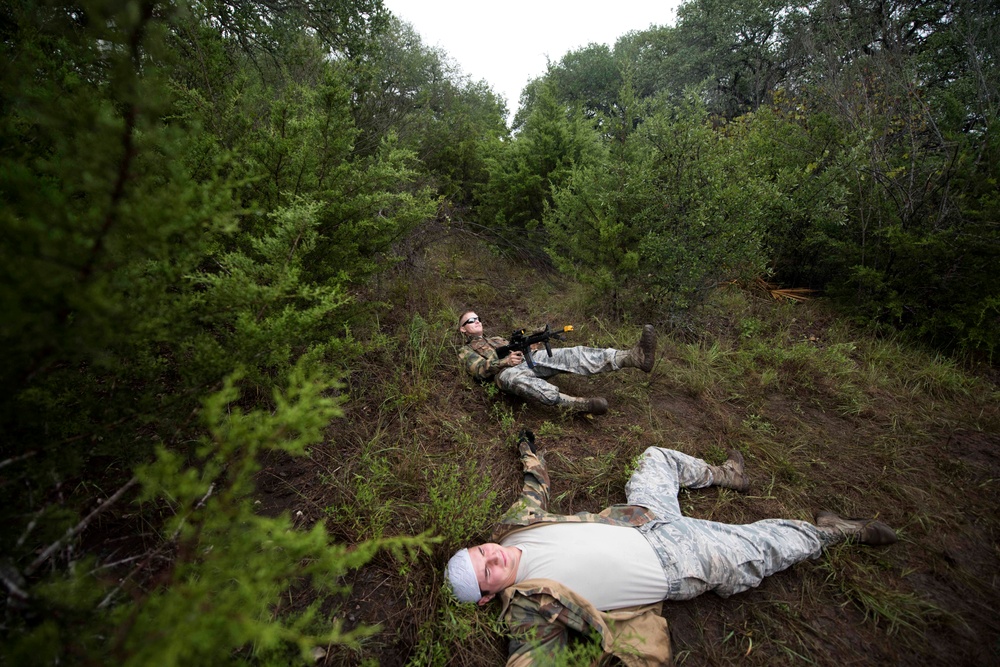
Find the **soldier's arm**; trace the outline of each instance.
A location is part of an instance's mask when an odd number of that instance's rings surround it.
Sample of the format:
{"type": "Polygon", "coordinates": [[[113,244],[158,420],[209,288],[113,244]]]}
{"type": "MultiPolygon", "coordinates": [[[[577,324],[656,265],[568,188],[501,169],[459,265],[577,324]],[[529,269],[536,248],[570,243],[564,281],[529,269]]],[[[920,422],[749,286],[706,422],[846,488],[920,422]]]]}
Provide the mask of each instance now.
{"type": "Polygon", "coordinates": [[[484,357],[468,346],[463,346],[459,351],[459,357],[460,363],[470,375],[479,379],[488,380],[494,377],[504,366],[502,362],[497,356],[495,351],[490,350],[489,355],[484,357]]]}
{"type": "Polygon", "coordinates": [[[543,511],[547,510],[549,501],[550,479],[543,456],[536,451],[533,432],[523,430],[518,442],[524,476],[524,481],[522,489],[522,498],[528,498],[534,506],[543,511]]]}
{"type": "Polygon", "coordinates": [[[538,661],[542,664],[549,664],[559,652],[568,645],[568,631],[566,626],[558,620],[558,605],[543,609],[539,608],[547,605],[531,599],[513,600],[503,617],[510,635],[507,667],[525,667],[538,661]]]}
{"type": "Polygon", "coordinates": [[[537,625],[530,628],[533,632],[523,633],[510,639],[508,647],[509,656],[506,665],[510,667],[525,667],[536,664],[536,659],[542,664],[548,664],[554,660],[559,651],[566,648],[568,641],[568,633],[566,627],[560,624],[541,621],[537,625]]]}
{"type": "Polygon", "coordinates": [[[529,431],[522,431],[518,443],[523,471],[523,483],[521,495],[510,508],[500,521],[494,536],[500,535],[510,531],[515,526],[522,526],[530,524],[535,515],[546,512],[549,500],[550,478],[542,455],[537,453],[534,443],[534,435],[529,431]]]}

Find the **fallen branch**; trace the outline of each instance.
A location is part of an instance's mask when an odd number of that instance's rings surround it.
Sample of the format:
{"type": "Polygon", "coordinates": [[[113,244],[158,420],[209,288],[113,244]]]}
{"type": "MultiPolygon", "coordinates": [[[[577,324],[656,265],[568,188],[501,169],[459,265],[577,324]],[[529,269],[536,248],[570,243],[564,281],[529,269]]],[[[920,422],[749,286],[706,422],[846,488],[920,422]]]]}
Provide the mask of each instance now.
{"type": "Polygon", "coordinates": [[[0,469],[17,462],[34,456],[37,453],[33,450],[25,453],[19,456],[9,458],[0,462],[0,469]]]}
{"type": "Polygon", "coordinates": [[[71,528],[58,540],[47,547],[24,571],[25,576],[30,576],[55,553],[68,541],[84,530],[95,517],[104,511],[122,497],[126,491],[137,483],[138,478],[133,476],[129,481],[76,525],[71,528]]]}
{"type": "MultiPolygon", "coordinates": [[[[105,597],[98,605],[98,609],[104,609],[110,604],[114,597],[135,575],[146,567],[153,559],[158,557],[166,548],[176,542],[184,525],[184,518],[180,523],[170,538],[162,542],[152,551],[147,554],[143,561],[138,564],[131,572],[120,580],[117,586],[108,593],[105,597]]],[[[194,510],[200,509],[207,501],[210,496],[214,493],[215,483],[212,483],[206,493],[195,505],[194,510]]]]}

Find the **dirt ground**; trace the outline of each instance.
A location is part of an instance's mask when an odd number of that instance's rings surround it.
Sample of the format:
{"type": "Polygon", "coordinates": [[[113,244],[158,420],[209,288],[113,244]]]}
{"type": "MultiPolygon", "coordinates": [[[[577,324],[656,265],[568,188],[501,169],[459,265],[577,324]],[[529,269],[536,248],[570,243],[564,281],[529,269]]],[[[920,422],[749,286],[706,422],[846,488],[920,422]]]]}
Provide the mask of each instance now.
{"type": "MultiPolygon", "coordinates": [[[[648,445],[667,446],[720,463],[728,446],[742,447],[753,486],[746,496],[715,488],[682,493],[682,508],[691,516],[740,523],[778,516],[807,519],[820,508],[880,518],[899,530],[900,543],[884,549],[843,546],[767,579],[758,589],[725,600],[710,594],[691,601],[664,603],[677,664],[694,666],[731,664],[902,665],[1000,665],[1000,409],[981,395],[954,395],[930,391],[895,396],[886,386],[907,386],[908,379],[866,387],[864,408],[851,413],[840,406],[829,375],[778,367],[778,383],[747,383],[745,392],[709,378],[700,384],[680,371],[694,366],[686,352],[694,343],[744,344],[733,318],[722,311],[699,320],[695,335],[659,330],[658,363],[649,376],[635,370],[586,378],[560,378],[564,392],[608,396],[612,410],[601,417],[568,415],[506,396],[492,396],[457,371],[452,340],[417,370],[407,338],[414,313],[431,323],[471,305],[485,318],[487,334],[503,334],[519,321],[571,321],[575,306],[570,289],[543,306],[537,294],[566,289],[553,279],[540,287],[513,267],[491,259],[478,266],[442,251],[380,286],[395,307],[379,331],[397,342],[392,354],[368,354],[350,376],[345,417],[330,427],[329,439],[306,458],[272,458],[260,475],[258,498],[265,513],[289,512],[304,527],[322,519],[336,538],[350,543],[367,535],[333,509],[357,503],[357,479],[371,474],[371,443],[377,441],[393,485],[381,489],[392,501],[383,534],[413,534],[428,527],[423,518],[428,470],[446,462],[469,462],[493,481],[492,517],[498,517],[520,488],[520,472],[512,441],[519,428],[535,430],[552,474],[555,510],[570,513],[622,501],[628,463],[648,445]]],[[[345,579],[352,593],[324,601],[324,609],[348,625],[380,624],[382,630],[356,648],[332,647],[317,665],[405,664],[496,665],[506,660],[506,642],[489,626],[498,608],[474,612],[484,619],[473,637],[450,636],[442,620],[441,571],[455,544],[437,544],[431,553],[406,566],[385,555],[345,579]]],[[[824,306],[805,304],[787,335],[821,345],[844,338],[844,326],[824,306]]],[[[580,322],[575,343],[603,341],[616,334],[598,318],[580,322]]],[[[293,611],[316,599],[305,584],[280,611],[293,611]]],[[[760,299],[750,305],[752,317],[767,326],[774,304],[760,299]]],[[[870,370],[872,378],[899,372],[889,361],[870,370]]]]}

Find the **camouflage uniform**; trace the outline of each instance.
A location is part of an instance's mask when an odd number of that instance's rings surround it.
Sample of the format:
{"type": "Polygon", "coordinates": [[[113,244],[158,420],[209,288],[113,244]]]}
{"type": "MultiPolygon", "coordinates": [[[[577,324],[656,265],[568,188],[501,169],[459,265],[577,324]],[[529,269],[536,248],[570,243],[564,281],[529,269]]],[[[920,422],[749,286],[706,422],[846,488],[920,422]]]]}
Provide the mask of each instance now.
{"type": "Polygon", "coordinates": [[[559,401],[559,388],[544,379],[563,373],[585,375],[620,370],[616,360],[617,350],[611,348],[601,349],[580,346],[552,349],[552,357],[544,349],[531,352],[535,368],[528,367],[527,361],[512,367],[503,366],[496,353],[496,348],[506,345],[508,341],[500,337],[476,337],[468,339],[458,354],[460,362],[473,377],[482,380],[493,380],[500,389],[526,399],[538,401],[544,405],[556,405],[559,401]]]}
{"type": "MultiPolygon", "coordinates": [[[[602,612],[576,593],[555,581],[540,579],[521,581],[501,592],[502,616],[510,634],[508,667],[531,665],[536,657],[555,651],[567,644],[571,630],[584,635],[597,635],[605,653],[617,656],[628,667],[651,667],[669,663],[671,654],[667,623],[660,613],[661,603],[602,612]]],[[[558,522],[594,522],[637,527],[655,520],[655,515],[644,507],[633,505],[614,505],[597,514],[582,512],[571,516],[547,512],[550,480],[543,458],[531,452],[526,442],[521,442],[520,447],[524,476],[522,494],[503,517],[492,535],[492,541],[497,542],[507,536],[535,525],[558,522]]]]}
{"type": "Polygon", "coordinates": [[[734,525],[682,516],[677,496],[679,488],[701,488],[712,484],[712,474],[707,462],[673,450],[651,447],[645,451],[638,471],[632,475],[626,487],[628,502],[648,508],[656,517],[639,527],[658,555],[671,589],[665,600],[685,600],[711,590],[724,598],[759,585],[763,578],[803,560],[818,557],[824,547],[840,539],[803,520],[769,519],[745,525],[734,525]]]}
{"type": "MultiPolygon", "coordinates": [[[[523,493],[501,520],[491,539],[496,542],[535,525],[557,522],[595,522],[634,527],[643,533],[660,559],[670,590],[665,599],[684,600],[711,590],[725,597],[758,585],[764,577],[805,559],[818,556],[825,546],[838,540],[806,522],[790,520],[766,520],[747,525],[731,525],[682,516],[677,498],[678,489],[709,487],[713,482],[711,469],[704,461],[673,450],[651,447],[644,452],[639,469],[632,475],[626,487],[627,505],[614,505],[597,514],[583,512],[570,516],[547,512],[549,477],[542,458],[532,453],[526,441],[520,444],[524,476],[523,493]]],[[[530,580],[517,583],[503,592],[503,617],[512,634],[510,664],[530,664],[530,655],[537,650],[549,650],[566,642],[567,629],[598,632],[607,651],[619,656],[628,666],[661,664],[664,644],[669,656],[669,642],[664,621],[662,638],[635,633],[634,621],[651,622],[647,615],[657,613],[659,604],[623,610],[625,620],[606,625],[607,617],[579,596],[550,580],[530,580]]]]}

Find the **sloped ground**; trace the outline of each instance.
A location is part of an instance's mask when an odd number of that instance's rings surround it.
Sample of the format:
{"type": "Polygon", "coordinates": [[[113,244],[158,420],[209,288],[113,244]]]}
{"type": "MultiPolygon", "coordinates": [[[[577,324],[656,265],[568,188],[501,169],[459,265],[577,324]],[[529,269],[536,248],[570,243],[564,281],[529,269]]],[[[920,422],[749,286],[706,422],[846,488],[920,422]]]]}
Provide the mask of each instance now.
{"type": "MultiPolygon", "coordinates": [[[[844,546],[768,579],[758,589],[725,600],[712,595],[664,606],[678,664],[994,665],[1000,663],[1000,506],[1000,410],[996,383],[890,340],[879,341],[852,329],[818,303],[782,304],[736,290],[721,291],[700,315],[674,331],[659,330],[658,363],[649,376],[633,369],[589,378],[559,378],[564,392],[608,397],[612,410],[602,417],[570,415],[489,392],[456,371],[454,320],[465,307],[478,310],[489,334],[505,334],[519,326],[575,324],[569,344],[626,347],[637,337],[640,323],[621,327],[599,318],[581,319],[584,307],[572,285],[492,255],[467,238],[446,238],[427,247],[369,297],[389,301],[395,307],[377,331],[355,332],[357,338],[382,341],[351,370],[345,416],[330,426],[329,439],[306,459],[273,459],[260,475],[259,496],[264,512],[291,512],[302,526],[324,519],[334,535],[345,542],[432,530],[446,538],[413,563],[383,555],[348,578],[351,593],[324,601],[324,609],[349,626],[381,623],[381,630],[354,648],[331,647],[318,665],[409,664],[496,665],[504,662],[507,645],[494,626],[498,608],[456,608],[441,594],[442,567],[455,548],[484,540],[521,485],[513,441],[520,427],[532,428],[548,456],[556,511],[596,510],[623,499],[629,463],[649,445],[667,446],[720,463],[731,445],[743,450],[754,487],[745,496],[714,488],[682,494],[682,506],[689,515],[740,524],[775,516],[810,519],[816,510],[829,509],[851,516],[878,516],[899,530],[901,541],[885,550],[844,546]]],[[[293,612],[315,599],[305,581],[278,612],[293,612]]]]}

